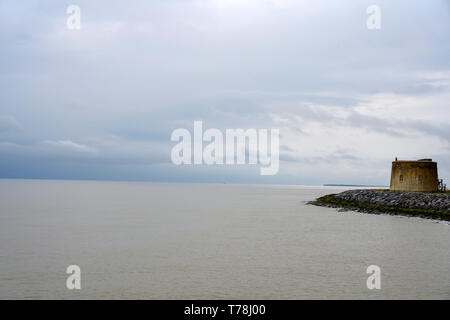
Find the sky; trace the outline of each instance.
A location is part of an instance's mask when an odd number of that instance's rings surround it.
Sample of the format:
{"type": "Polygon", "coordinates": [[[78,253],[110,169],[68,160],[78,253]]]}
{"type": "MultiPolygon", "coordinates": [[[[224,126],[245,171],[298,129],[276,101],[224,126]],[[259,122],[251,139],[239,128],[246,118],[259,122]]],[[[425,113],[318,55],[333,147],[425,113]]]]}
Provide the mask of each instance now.
{"type": "Polygon", "coordinates": [[[445,0],[417,1],[373,1],[253,0],[45,1],[0,0],[0,178],[121,180],[167,182],[256,183],[317,185],[332,183],[389,185],[391,163],[395,158],[404,159],[432,158],[438,162],[440,178],[450,182],[450,3],[445,0]],[[260,176],[259,165],[174,165],[171,161],[171,133],[178,128],[192,129],[195,120],[202,120],[204,128],[280,129],[280,162],[278,175],[260,176]],[[68,29],[66,8],[72,4],[80,7],[80,29],[68,29]],[[366,11],[371,4],[380,7],[381,29],[368,29],[366,22],[370,15],[366,11]]]}

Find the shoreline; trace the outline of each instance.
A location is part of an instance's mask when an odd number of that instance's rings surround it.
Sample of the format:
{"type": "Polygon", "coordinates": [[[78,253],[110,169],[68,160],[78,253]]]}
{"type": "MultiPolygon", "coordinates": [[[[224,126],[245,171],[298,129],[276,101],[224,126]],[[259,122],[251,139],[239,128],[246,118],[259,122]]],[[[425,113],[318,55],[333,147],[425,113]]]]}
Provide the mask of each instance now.
{"type": "Polygon", "coordinates": [[[450,195],[447,193],[431,193],[409,192],[395,192],[365,189],[367,190],[351,190],[336,194],[331,194],[323,196],[307,203],[313,205],[334,208],[338,208],[365,213],[374,214],[384,214],[426,218],[446,221],[450,221],[450,195]]]}

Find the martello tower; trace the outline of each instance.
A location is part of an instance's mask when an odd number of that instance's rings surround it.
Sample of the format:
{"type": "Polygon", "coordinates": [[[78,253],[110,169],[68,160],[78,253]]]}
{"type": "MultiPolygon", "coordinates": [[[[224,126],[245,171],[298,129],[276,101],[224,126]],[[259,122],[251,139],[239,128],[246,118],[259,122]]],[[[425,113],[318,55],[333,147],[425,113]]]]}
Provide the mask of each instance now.
{"type": "Polygon", "coordinates": [[[423,159],[416,161],[400,161],[396,159],[392,164],[392,168],[390,188],[391,191],[403,191],[426,192],[438,192],[438,176],[437,163],[432,161],[432,159],[423,159]]]}

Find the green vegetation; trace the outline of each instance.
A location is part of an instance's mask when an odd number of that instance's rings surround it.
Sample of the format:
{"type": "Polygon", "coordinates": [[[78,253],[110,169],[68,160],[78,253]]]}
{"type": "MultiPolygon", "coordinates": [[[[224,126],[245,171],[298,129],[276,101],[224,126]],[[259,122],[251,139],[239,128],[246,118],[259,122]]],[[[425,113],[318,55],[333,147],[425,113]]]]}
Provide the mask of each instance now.
{"type": "Polygon", "coordinates": [[[432,193],[443,194],[450,194],[450,190],[446,190],[448,191],[440,191],[434,192],[432,193]]]}
{"type": "Polygon", "coordinates": [[[443,220],[450,221],[450,212],[441,210],[421,209],[416,209],[397,207],[381,206],[364,203],[344,201],[334,199],[329,195],[327,195],[317,199],[317,202],[320,204],[326,205],[334,207],[342,207],[351,210],[366,212],[371,213],[385,213],[395,215],[401,215],[421,217],[437,219],[443,220]]]}

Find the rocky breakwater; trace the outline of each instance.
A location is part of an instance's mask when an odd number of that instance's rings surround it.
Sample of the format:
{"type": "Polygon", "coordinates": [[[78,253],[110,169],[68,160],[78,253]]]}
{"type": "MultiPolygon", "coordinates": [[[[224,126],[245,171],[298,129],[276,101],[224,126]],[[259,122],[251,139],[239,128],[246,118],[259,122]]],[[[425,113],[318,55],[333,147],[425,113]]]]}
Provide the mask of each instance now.
{"type": "Polygon", "coordinates": [[[346,209],[370,213],[381,213],[423,217],[450,221],[450,193],[431,193],[409,192],[396,192],[373,190],[368,189],[366,190],[351,190],[336,194],[327,195],[308,203],[315,205],[346,209]]]}

